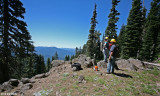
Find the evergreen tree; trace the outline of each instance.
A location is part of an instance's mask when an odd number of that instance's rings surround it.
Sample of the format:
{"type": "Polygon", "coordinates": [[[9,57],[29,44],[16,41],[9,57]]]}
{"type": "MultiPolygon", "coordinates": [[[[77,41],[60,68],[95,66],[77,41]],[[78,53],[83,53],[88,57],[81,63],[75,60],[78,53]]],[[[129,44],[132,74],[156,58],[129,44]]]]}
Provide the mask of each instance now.
{"type": "Polygon", "coordinates": [[[132,57],[133,58],[137,58],[137,54],[141,47],[140,48],[141,41],[142,29],[142,9],[141,0],[133,0],[132,3],[132,9],[130,11],[129,16],[127,22],[126,30],[124,38],[124,45],[122,51],[123,49],[123,58],[128,58],[132,57]]]}
{"type": "Polygon", "coordinates": [[[160,30],[159,28],[160,24],[159,20],[160,22],[160,1],[158,0],[153,0],[153,2],[151,2],[151,7],[150,11],[146,20],[145,27],[145,35],[144,33],[143,43],[142,50],[140,54],[140,59],[148,61],[152,61],[157,58],[158,58],[158,56],[160,53],[160,30]]]}
{"type": "Polygon", "coordinates": [[[54,60],[58,60],[59,59],[57,51],[56,52],[54,56],[54,60]]]}
{"type": "Polygon", "coordinates": [[[96,26],[97,22],[98,23],[96,19],[97,15],[97,13],[96,9],[97,5],[95,3],[95,5],[92,18],[91,19],[91,27],[89,31],[90,35],[89,33],[87,44],[87,55],[92,58],[93,58],[94,54],[95,54],[94,51],[94,43],[95,33],[94,35],[96,26]]]}
{"type": "Polygon", "coordinates": [[[52,61],[55,60],[53,55],[52,57],[52,61]]]}
{"type": "Polygon", "coordinates": [[[65,61],[69,61],[70,60],[70,56],[68,55],[65,56],[65,61]]]}
{"type": "Polygon", "coordinates": [[[116,25],[117,26],[116,24],[119,19],[119,17],[116,17],[121,14],[116,10],[116,7],[120,1],[118,0],[112,0],[112,5],[111,12],[108,17],[109,18],[108,25],[105,32],[105,36],[109,36],[109,39],[113,39],[111,38],[117,39],[117,34],[115,33],[117,33],[116,29],[117,29],[116,25]]]}
{"type": "Polygon", "coordinates": [[[87,44],[85,44],[83,45],[82,54],[86,54],[87,52],[87,44]]]}
{"type": "MultiPolygon", "coordinates": [[[[24,9],[23,5],[20,0],[0,0],[0,17],[1,33],[0,33],[2,40],[1,47],[0,51],[1,57],[0,70],[2,74],[2,78],[0,78],[0,82],[3,82],[9,79],[12,75],[16,68],[19,68],[20,70],[19,72],[22,72],[22,62],[27,55],[26,51],[30,44],[31,45],[30,39],[31,41],[31,37],[26,27],[28,25],[21,19],[24,19],[25,7],[24,9]]],[[[22,73],[20,73],[21,76],[22,73]]]]}
{"type": "Polygon", "coordinates": [[[75,57],[73,54],[70,59],[72,61],[75,57]]]}
{"type": "MultiPolygon", "coordinates": [[[[123,54],[123,49],[122,51],[123,47],[122,49],[124,42],[125,31],[126,25],[123,24],[121,27],[119,37],[118,35],[118,40],[117,41],[119,42],[117,42],[119,46],[120,54],[122,58],[123,56],[122,57],[123,54]]],[[[125,50],[124,49],[124,51],[125,51],[125,50]]]]}
{"type": "Polygon", "coordinates": [[[46,69],[44,61],[44,57],[42,55],[38,55],[36,58],[36,65],[35,66],[36,72],[34,73],[39,74],[47,72],[46,71],[46,69]]]}
{"type": "Polygon", "coordinates": [[[49,57],[47,60],[47,70],[48,72],[51,68],[51,62],[49,57]]]}
{"type": "Polygon", "coordinates": [[[100,40],[100,35],[101,35],[100,31],[97,31],[96,29],[95,34],[94,46],[93,50],[94,48],[94,52],[96,56],[95,59],[101,60],[99,59],[103,58],[103,55],[100,49],[100,43],[101,45],[100,40]]]}

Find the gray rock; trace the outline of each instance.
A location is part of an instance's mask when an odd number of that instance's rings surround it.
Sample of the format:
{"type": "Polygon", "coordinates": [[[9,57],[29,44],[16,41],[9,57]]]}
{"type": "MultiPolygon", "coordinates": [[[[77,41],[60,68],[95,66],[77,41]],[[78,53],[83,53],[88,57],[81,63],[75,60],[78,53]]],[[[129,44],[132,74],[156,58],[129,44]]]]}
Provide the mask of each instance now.
{"type": "Polygon", "coordinates": [[[51,64],[52,64],[52,67],[57,67],[66,63],[65,62],[64,60],[53,60],[51,64]]]}
{"type": "Polygon", "coordinates": [[[73,66],[72,71],[77,71],[77,69],[78,68],[74,67],[73,66]]]}
{"type": "Polygon", "coordinates": [[[33,87],[32,83],[29,83],[25,84],[22,86],[20,91],[21,93],[32,88],[33,87]]]}
{"type": "Polygon", "coordinates": [[[23,84],[30,83],[31,83],[31,80],[28,78],[22,78],[21,81],[23,84]]]}
{"type": "Polygon", "coordinates": [[[115,62],[118,66],[118,68],[123,69],[127,69],[133,71],[137,71],[139,68],[133,64],[128,61],[130,60],[121,59],[115,62]]]}
{"type": "Polygon", "coordinates": [[[100,68],[105,68],[106,70],[107,66],[107,63],[103,61],[101,61],[97,63],[97,66],[100,68]]]}
{"type": "Polygon", "coordinates": [[[0,92],[4,92],[4,91],[8,92],[12,90],[14,88],[9,81],[5,82],[0,86],[0,92]]]}
{"type": "Polygon", "coordinates": [[[72,77],[76,77],[77,75],[77,73],[73,73],[72,77]]]}
{"type": "Polygon", "coordinates": [[[78,82],[81,83],[84,81],[84,76],[82,75],[78,77],[78,82]]]}
{"type": "Polygon", "coordinates": [[[102,76],[104,74],[98,71],[95,73],[102,76]]]}
{"type": "Polygon", "coordinates": [[[89,57],[85,56],[87,55],[82,54],[81,53],[78,57],[72,60],[72,64],[77,63],[81,64],[82,68],[89,68],[93,66],[93,60],[89,57]]]}
{"type": "Polygon", "coordinates": [[[50,74],[50,72],[46,72],[48,73],[45,73],[45,77],[48,77],[50,74]]]}
{"type": "Polygon", "coordinates": [[[19,80],[17,79],[10,79],[9,82],[11,85],[17,87],[19,83],[19,80]]]}
{"type": "Polygon", "coordinates": [[[128,59],[129,62],[133,64],[137,67],[141,69],[144,69],[144,65],[145,66],[143,62],[137,59],[128,59]]]}
{"type": "Polygon", "coordinates": [[[52,89],[48,90],[41,90],[38,92],[33,94],[33,96],[47,96],[54,90],[52,89]]]}
{"type": "Polygon", "coordinates": [[[37,79],[44,78],[46,77],[45,73],[44,72],[43,74],[39,74],[31,78],[37,79]]]}
{"type": "Polygon", "coordinates": [[[70,61],[65,61],[65,64],[72,64],[72,62],[70,61]]]}

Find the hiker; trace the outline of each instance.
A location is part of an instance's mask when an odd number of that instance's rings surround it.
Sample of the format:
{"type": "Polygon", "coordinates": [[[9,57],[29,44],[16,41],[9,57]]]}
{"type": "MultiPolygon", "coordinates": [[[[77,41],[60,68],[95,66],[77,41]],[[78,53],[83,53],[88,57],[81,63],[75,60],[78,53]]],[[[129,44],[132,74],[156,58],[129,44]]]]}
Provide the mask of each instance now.
{"type": "Polygon", "coordinates": [[[109,56],[107,68],[107,74],[114,73],[115,62],[115,58],[116,52],[115,53],[116,49],[116,44],[115,46],[116,40],[115,39],[111,39],[111,41],[110,41],[112,46],[111,47],[109,52],[109,56]]]}
{"type": "Polygon", "coordinates": [[[108,39],[110,38],[106,37],[105,38],[105,42],[103,48],[104,61],[104,62],[108,62],[107,61],[109,50],[109,44],[108,39]]]}

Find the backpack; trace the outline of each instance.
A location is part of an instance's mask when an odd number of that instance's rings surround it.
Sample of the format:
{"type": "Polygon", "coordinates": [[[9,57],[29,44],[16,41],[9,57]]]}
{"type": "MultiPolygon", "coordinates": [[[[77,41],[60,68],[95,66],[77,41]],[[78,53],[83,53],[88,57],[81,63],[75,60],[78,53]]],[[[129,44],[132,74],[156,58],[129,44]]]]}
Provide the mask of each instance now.
{"type": "Polygon", "coordinates": [[[121,57],[120,56],[120,52],[118,46],[116,46],[116,48],[114,50],[114,54],[115,58],[121,57]]]}
{"type": "Polygon", "coordinates": [[[112,45],[113,44],[109,43],[109,51],[110,49],[112,45]]]}
{"type": "Polygon", "coordinates": [[[105,42],[105,48],[109,49],[109,43],[107,42],[105,42]]]}
{"type": "Polygon", "coordinates": [[[82,64],[77,63],[75,63],[71,65],[71,68],[76,67],[77,72],[78,70],[82,70],[81,65],[82,64]]]}

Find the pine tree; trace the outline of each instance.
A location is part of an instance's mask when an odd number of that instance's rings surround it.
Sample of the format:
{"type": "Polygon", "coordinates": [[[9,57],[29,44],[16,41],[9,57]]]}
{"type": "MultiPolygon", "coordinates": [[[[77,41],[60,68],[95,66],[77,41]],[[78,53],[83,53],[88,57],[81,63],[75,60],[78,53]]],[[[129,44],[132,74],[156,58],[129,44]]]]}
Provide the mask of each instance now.
{"type": "Polygon", "coordinates": [[[48,72],[51,68],[51,62],[49,57],[47,60],[47,70],[48,72]]]}
{"type": "Polygon", "coordinates": [[[119,17],[116,17],[121,14],[116,10],[116,7],[120,1],[118,0],[112,0],[112,5],[111,12],[108,17],[109,18],[108,25],[105,32],[105,36],[109,36],[109,39],[113,39],[111,38],[117,39],[117,34],[115,33],[117,33],[116,29],[117,29],[116,25],[117,26],[116,24],[119,19],[119,17]]]}
{"type": "Polygon", "coordinates": [[[100,49],[100,43],[101,45],[100,40],[100,35],[101,35],[100,31],[97,31],[96,29],[95,34],[94,46],[93,50],[94,48],[94,52],[96,56],[95,59],[101,60],[99,59],[103,58],[103,55],[100,49]]]}
{"type": "Polygon", "coordinates": [[[20,68],[20,72],[22,72],[21,67],[22,69],[22,63],[23,59],[28,55],[26,55],[27,53],[26,51],[29,46],[27,45],[31,45],[31,37],[26,27],[28,25],[21,19],[24,19],[25,7],[24,9],[23,5],[20,0],[0,0],[0,25],[2,30],[0,34],[2,39],[1,47],[0,51],[2,56],[2,62],[0,66],[1,68],[2,78],[0,78],[0,82],[3,82],[9,79],[12,75],[16,68],[20,68]]]}
{"type": "Polygon", "coordinates": [[[130,11],[129,16],[127,22],[126,30],[125,34],[123,49],[122,48],[123,52],[123,58],[128,58],[132,57],[133,58],[137,58],[137,54],[141,47],[140,48],[141,41],[142,29],[142,9],[141,0],[133,0],[132,3],[132,9],[130,11]]]}
{"type": "Polygon", "coordinates": [[[91,26],[91,27],[89,31],[90,35],[89,33],[87,44],[87,55],[92,58],[93,58],[94,54],[95,54],[94,51],[94,43],[95,33],[94,35],[96,26],[97,22],[98,23],[96,19],[97,15],[97,11],[96,10],[97,6],[95,3],[95,5],[92,18],[91,19],[91,24],[90,22],[91,26]]]}
{"type": "Polygon", "coordinates": [[[39,74],[47,72],[46,71],[46,69],[44,61],[44,57],[42,55],[38,55],[36,58],[36,65],[35,66],[36,72],[34,73],[39,74]]]}
{"type": "Polygon", "coordinates": [[[55,60],[54,56],[52,56],[52,61],[55,60]]]}
{"type": "Polygon", "coordinates": [[[144,60],[148,61],[152,61],[157,58],[160,53],[160,30],[159,28],[160,24],[159,20],[160,22],[160,1],[158,0],[153,0],[153,2],[151,2],[151,7],[150,11],[146,20],[145,27],[145,31],[142,49],[140,56],[141,59],[144,60]]]}
{"type": "Polygon", "coordinates": [[[54,60],[58,60],[59,59],[57,51],[56,52],[54,56],[54,60]]]}
{"type": "Polygon", "coordinates": [[[73,54],[70,59],[72,61],[75,57],[73,54]]]}
{"type": "Polygon", "coordinates": [[[118,37],[118,41],[117,39],[118,43],[120,52],[120,56],[123,57],[122,54],[123,56],[123,51],[126,51],[121,49],[123,49],[124,38],[125,34],[126,25],[123,24],[121,27],[119,36],[118,37]]]}
{"type": "Polygon", "coordinates": [[[87,52],[87,44],[85,44],[83,45],[82,54],[86,54],[87,52]]]}

